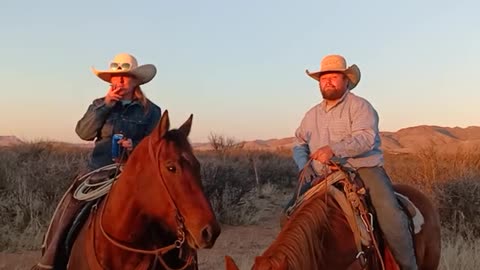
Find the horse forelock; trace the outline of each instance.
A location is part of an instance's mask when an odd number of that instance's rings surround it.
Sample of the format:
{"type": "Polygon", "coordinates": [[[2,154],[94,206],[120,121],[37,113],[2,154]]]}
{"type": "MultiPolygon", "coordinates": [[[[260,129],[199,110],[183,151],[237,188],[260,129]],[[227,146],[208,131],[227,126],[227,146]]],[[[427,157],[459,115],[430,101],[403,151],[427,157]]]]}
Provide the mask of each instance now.
{"type": "Polygon", "coordinates": [[[329,209],[334,207],[331,199],[326,204],[322,195],[313,196],[300,207],[294,213],[291,217],[291,221],[286,223],[274,242],[262,256],[269,256],[273,267],[278,264],[279,257],[277,253],[282,253],[285,257],[290,269],[318,269],[323,267],[324,259],[324,253],[323,239],[324,233],[330,231],[331,227],[327,216],[329,209]]]}
{"type": "Polygon", "coordinates": [[[164,135],[163,139],[167,140],[166,141],[174,143],[176,146],[183,150],[192,150],[192,148],[187,138],[184,133],[177,129],[173,129],[169,131],[164,135]]]}
{"type": "Polygon", "coordinates": [[[184,159],[192,165],[194,163],[194,159],[193,150],[191,145],[187,138],[181,131],[177,129],[172,129],[174,130],[170,130],[165,134],[163,138],[162,138],[165,144],[173,144],[176,149],[177,149],[180,156],[180,157],[184,159]]]}

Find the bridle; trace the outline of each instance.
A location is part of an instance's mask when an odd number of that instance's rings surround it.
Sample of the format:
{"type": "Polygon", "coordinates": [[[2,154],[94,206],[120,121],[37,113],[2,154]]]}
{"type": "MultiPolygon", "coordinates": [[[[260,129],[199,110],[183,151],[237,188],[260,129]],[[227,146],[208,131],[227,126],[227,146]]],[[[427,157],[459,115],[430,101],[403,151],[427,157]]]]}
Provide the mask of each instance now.
{"type": "Polygon", "coordinates": [[[133,248],[123,244],[114,239],[104,230],[103,223],[103,215],[105,207],[108,201],[109,192],[106,196],[105,203],[100,212],[99,219],[100,217],[99,223],[100,229],[104,237],[113,245],[123,250],[136,253],[150,255],[155,255],[156,259],[153,268],[154,268],[158,259],[164,268],[170,270],[184,270],[195,261],[195,259],[191,252],[188,252],[188,256],[183,266],[177,269],[173,269],[167,265],[163,258],[163,255],[172,250],[179,249],[179,257],[181,257],[185,241],[185,234],[186,230],[183,217],[180,213],[178,208],[166,183],[161,170],[159,163],[157,162],[160,152],[159,150],[156,154],[153,149],[153,141],[151,137],[149,139],[149,155],[153,163],[157,163],[157,173],[168,195],[167,197],[171,205],[174,207],[177,226],[177,239],[171,244],[157,249],[149,250],[133,248]]]}

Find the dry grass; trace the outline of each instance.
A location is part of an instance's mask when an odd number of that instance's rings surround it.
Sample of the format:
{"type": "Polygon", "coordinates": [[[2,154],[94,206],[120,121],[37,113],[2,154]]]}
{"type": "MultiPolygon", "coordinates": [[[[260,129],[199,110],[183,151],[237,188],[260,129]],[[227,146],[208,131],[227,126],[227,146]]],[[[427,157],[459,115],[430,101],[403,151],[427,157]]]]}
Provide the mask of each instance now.
{"type": "Polygon", "coordinates": [[[465,237],[459,236],[455,233],[452,233],[443,235],[444,239],[442,246],[442,255],[439,269],[446,270],[474,270],[479,268],[480,262],[480,239],[472,237],[465,237]]]}
{"type": "Polygon", "coordinates": [[[418,188],[427,194],[434,202],[438,207],[443,228],[453,232],[465,235],[473,235],[480,238],[480,152],[474,150],[468,151],[461,149],[456,153],[452,155],[448,155],[439,153],[433,147],[426,147],[416,155],[403,154],[397,155],[386,155],[386,168],[393,181],[410,184],[418,188]]]}
{"type": "Polygon", "coordinates": [[[210,152],[199,152],[197,155],[202,165],[202,177],[204,184],[206,194],[210,200],[219,220],[223,223],[231,225],[242,225],[253,224],[257,221],[255,215],[259,210],[252,201],[256,198],[261,198],[268,195],[273,192],[279,187],[287,187],[291,186],[296,177],[295,166],[290,157],[286,155],[281,155],[270,152],[250,152],[234,149],[234,151],[210,152]]]}
{"type": "MultiPolygon", "coordinates": [[[[21,250],[38,249],[43,235],[57,202],[78,171],[84,166],[87,158],[88,150],[72,148],[62,145],[45,142],[36,142],[13,147],[0,148],[0,239],[0,250],[21,250]]],[[[480,154],[476,151],[460,150],[452,156],[436,152],[435,148],[427,147],[416,155],[406,154],[386,154],[386,168],[394,182],[401,182],[411,184],[421,189],[434,201],[440,212],[444,236],[441,269],[476,269],[479,264],[480,224],[480,154]]],[[[266,226],[265,217],[274,215],[288,199],[297,175],[295,166],[289,152],[276,153],[270,152],[249,152],[235,149],[231,151],[214,152],[198,152],[197,155],[202,165],[202,176],[206,194],[210,199],[220,221],[227,225],[244,225],[240,227],[229,227],[243,229],[253,234],[255,229],[245,229],[266,226]]],[[[251,252],[245,254],[239,248],[240,264],[246,267],[250,265],[255,255],[260,253],[273,238],[273,231],[269,239],[263,239],[263,244],[255,246],[255,236],[250,243],[236,243],[251,252]]],[[[230,243],[224,245],[223,252],[234,244],[230,243]]],[[[209,258],[220,265],[222,258],[217,259],[209,258]]],[[[247,235],[242,235],[241,239],[248,239],[247,235]]]]}
{"type": "Polygon", "coordinates": [[[57,202],[73,179],[74,175],[84,166],[87,154],[85,150],[67,147],[61,144],[45,142],[34,142],[12,147],[0,148],[0,218],[2,222],[0,226],[0,249],[22,249],[37,248],[42,239],[42,235],[55,208],[57,202]]]}

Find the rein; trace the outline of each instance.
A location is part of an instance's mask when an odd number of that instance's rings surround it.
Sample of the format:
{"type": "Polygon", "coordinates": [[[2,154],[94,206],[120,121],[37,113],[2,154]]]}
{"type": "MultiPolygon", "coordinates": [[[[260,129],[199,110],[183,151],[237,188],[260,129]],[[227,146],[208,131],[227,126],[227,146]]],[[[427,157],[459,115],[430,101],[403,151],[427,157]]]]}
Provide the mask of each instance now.
{"type": "MultiPolygon", "coordinates": [[[[344,187],[344,192],[348,200],[351,204],[353,210],[358,212],[362,221],[365,225],[369,234],[373,244],[369,247],[367,247],[367,251],[374,250],[375,254],[374,254],[378,259],[380,265],[380,269],[385,270],[385,267],[381,253],[373,231],[373,217],[364,206],[359,196],[365,196],[365,189],[355,183],[354,177],[350,177],[350,172],[345,170],[343,166],[332,160],[327,164],[332,169],[340,171],[344,175],[344,179],[346,179],[346,184],[344,187]]],[[[357,269],[357,265],[359,265],[361,269],[365,269],[368,263],[366,253],[371,253],[360,249],[356,256],[354,261],[349,265],[348,269],[357,269]]],[[[296,201],[301,196],[300,192],[303,185],[305,184],[304,173],[306,167],[311,165],[314,159],[310,158],[305,165],[303,170],[300,172],[297,190],[296,193],[296,201]]],[[[325,175],[323,180],[325,187],[325,204],[327,201],[327,192],[326,188],[328,184],[327,177],[325,175]]],[[[313,183],[316,180],[312,180],[313,183]]]]}
{"type": "MultiPolygon", "coordinates": [[[[160,167],[157,162],[159,153],[159,151],[155,157],[152,140],[150,137],[149,142],[149,154],[152,161],[157,163],[158,169],[158,175],[164,187],[167,192],[169,201],[175,209],[177,225],[177,238],[172,244],[156,249],[151,250],[139,249],[127,246],[112,238],[105,230],[103,226],[103,216],[110,192],[106,195],[105,203],[101,209],[99,217],[100,218],[99,223],[100,229],[104,237],[113,245],[123,250],[140,254],[151,255],[155,255],[155,258],[159,260],[163,267],[168,270],[183,270],[193,263],[194,263],[194,259],[191,253],[189,253],[184,266],[177,269],[173,269],[167,265],[162,256],[168,252],[175,249],[179,249],[179,258],[182,254],[182,247],[185,241],[185,230],[184,219],[181,215],[173,199],[170,191],[161,172],[160,167]]],[[[155,267],[156,263],[152,266],[155,267]]],[[[95,204],[94,208],[96,208],[95,204]]]]}

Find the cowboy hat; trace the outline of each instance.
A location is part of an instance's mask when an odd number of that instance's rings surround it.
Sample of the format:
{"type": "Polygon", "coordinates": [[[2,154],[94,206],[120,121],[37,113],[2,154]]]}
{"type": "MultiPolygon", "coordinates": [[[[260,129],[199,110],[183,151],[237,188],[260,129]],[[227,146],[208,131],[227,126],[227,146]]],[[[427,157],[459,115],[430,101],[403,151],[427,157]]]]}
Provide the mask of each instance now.
{"type": "Polygon", "coordinates": [[[346,60],[343,56],[339,55],[326,55],[322,60],[320,66],[320,71],[310,72],[306,70],[307,75],[318,81],[319,81],[320,76],[326,73],[336,72],[340,72],[344,74],[348,78],[349,82],[349,86],[348,87],[350,90],[356,87],[360,80],[361,76],[360,70],[355,64],[347,68],[346,60]]]}
{"type": "Polygon", "coordinates": [[[139,85],[144,84],[148,82],[153,79],[156,74],[156,68],[153,64],[148,64],[139,66],[135,57],[129,54],[125,53],[121,53],[116,55],[110,64],[110,70],[96,70],[93,66],[92,69],[93,73],[98,77],[106,82],[110,82],[113,75],[130,75],[134,77],[139,80],[139,85]]]}

